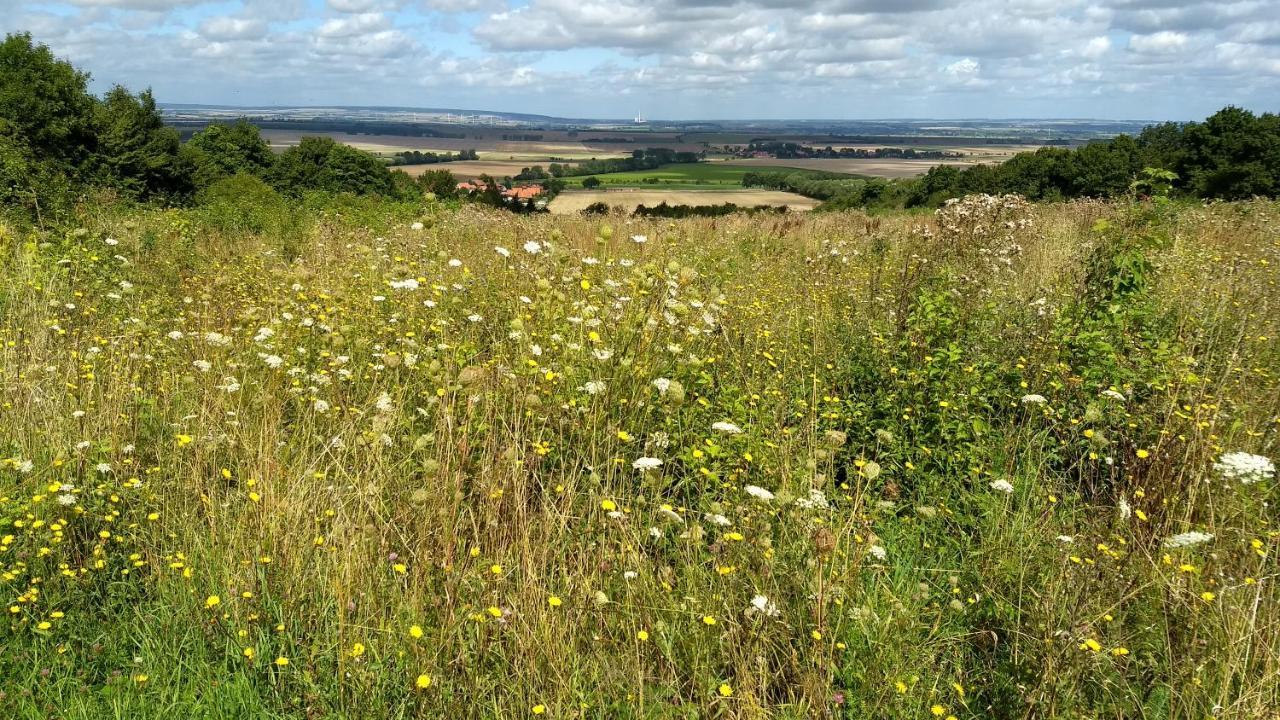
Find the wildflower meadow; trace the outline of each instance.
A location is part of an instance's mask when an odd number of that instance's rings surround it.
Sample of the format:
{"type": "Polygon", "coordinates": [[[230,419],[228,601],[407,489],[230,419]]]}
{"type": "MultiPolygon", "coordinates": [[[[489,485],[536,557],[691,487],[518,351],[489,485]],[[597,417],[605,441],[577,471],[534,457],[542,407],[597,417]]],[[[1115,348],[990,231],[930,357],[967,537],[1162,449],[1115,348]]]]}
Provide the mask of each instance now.
{"type": "Polygon", "coordinates": [[[1280,552],[1275,463],[1280,457],[1280,208],[1273,202],[1209,203],[1142,198],[1035,205],[1004,195],[967,197],[928,212],[737,215],[698,219],[522,215],[457,203],[329,197],[264,208],[241,196],[178,210],[85,202],[66,231],[0,227],[0,717],[35,718],[1240,718],[1280,717],[1280,552]]]}

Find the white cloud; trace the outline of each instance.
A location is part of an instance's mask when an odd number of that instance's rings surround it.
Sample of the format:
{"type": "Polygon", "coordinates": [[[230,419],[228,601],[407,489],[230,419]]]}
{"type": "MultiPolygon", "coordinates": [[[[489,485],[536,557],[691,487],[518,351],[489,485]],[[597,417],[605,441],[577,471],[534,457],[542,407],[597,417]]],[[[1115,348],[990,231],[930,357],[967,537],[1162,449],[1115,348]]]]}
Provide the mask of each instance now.
{"type": "Polygon", "coordinates": [[[1091,39],[1086,43],[1080,53],[1081,56],[1092,60],[1096,60],[1104,56],[1111,48],[1112,44],[1109,38],[1105,36],[1099,36],[1091,39]]]}
{"type": "Polygon", "coordinates": [[[805,116],[934,115],[1202,116],[1228,102],[1259,108],[1280,107],[1280,0],[711,0],[324,0],[216,0],[143,0],[67,0],[71,10],[47,11],[45,0],[0,0],[0,31],[28,30],[92,73],[97,82],[155,87],[161,101],[359,103],[497,108],[569,115],[631,115],[638,107],[654,118],[669,113],[805,116]]]}
{"type": "Polygon", "coordinates": [[[232,40],[261,38],[266,34],[267,26],[262,20],[228,17],[215,17],[204,21],[200,26],[200,33],[206,37],[215,40],[232,40]]]}
{"type": "Polygon", "coordinates": [[[1185,33],[1169,31],[1161,31],[1147,35],[1134,35],[1130,37],[1128,46],[1131,51],[1144,54],[1164,54],[1175,53],[1184,49],[1188,45],[1189,37],[1185,33]]]}

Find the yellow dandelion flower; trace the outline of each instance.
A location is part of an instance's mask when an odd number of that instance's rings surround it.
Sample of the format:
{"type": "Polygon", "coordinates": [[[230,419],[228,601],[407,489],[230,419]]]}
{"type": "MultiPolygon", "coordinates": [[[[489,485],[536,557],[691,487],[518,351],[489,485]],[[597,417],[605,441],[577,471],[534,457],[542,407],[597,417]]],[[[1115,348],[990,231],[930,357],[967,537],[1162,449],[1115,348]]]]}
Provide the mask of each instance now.
{"type": "Polygon", "coordinates": [[[729,684],[725,683],[719,686],[718,691],[719,695],[723,697],[728,697],[732,696],[733,692],[733,688],[729,684]]]}
{"type": "Polygon", "coordinates": [[[426,689],[431,685],[432,681],[431,677],[426,674],[420,674],[415,681],[415,686],[419,689],[426,689]]]}

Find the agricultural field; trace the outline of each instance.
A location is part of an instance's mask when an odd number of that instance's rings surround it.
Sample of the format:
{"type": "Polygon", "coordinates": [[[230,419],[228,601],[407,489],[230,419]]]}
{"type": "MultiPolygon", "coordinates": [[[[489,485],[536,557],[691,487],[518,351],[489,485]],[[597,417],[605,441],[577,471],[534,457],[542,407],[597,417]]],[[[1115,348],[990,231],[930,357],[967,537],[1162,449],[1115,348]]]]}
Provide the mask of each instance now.
{"type": "Polygon", "coordinates": [[[931,168],[938,165],[951,165],[962,168],[978,164],[998,164],[1008,159],[1012,154],[991,153],[972,157],[925,160],[892,158],[878,159],[842,159],[810,158],[806,159],[750,158],[734,159],[732,163],[746,171],[770,171],[790,168],[873,177],[893,178],[908,178],[923,175],[931,168]]]}
{"type": "Polygon", "coordinates": [[[756,189],[706,189],[633,189],[629,187],[601,190],[566,190],[555,197],[548,206],[549,211],[556,214],[574,214],[599,201],[631,212],[639,205],[653,206],[665,202],[669,205],[707,206],[731,203],[744,207],[753,207],[758,205],[785,206],[792,210],[810,210],[818,205],[819,201],[790,192],[756,189]]]}
{"type": "Polygon", "coordinates": [[[211,204],[174,207],[83,201],[65,228],[0,225],[0,593],[0,718],[940,718],[1266,718],[1280,706],[1280,532],[1274,462],[1280,455],[1280,206],[1273,202],[1086,201],[1033,205],[1013,196],[971,196],[929,214],[836,212],[678,220],[514,214],[467,204],[309,193],[274,206],[231,192],[211,204]]]}
{"type": "MultiPolygon", "coordinates": [[[[359,134],[336,132],[302,132],[291,130],[263,129],[260,134],[277,150],[297,145],[305,135],[322,135],[365,151],[385,156],[409,150],[443,153],[474,149],[482,160],[497,162],[508,161],[521,162],[526,166],[535,162],[549,163],[553,157],[564,160],[602,159],[629,155],[632,148],[627,144],[588,144],[565,137],[565,133],[536,132],[545,140],[534,141],[501,139],[501,133],[491,128],[467,128],[469,136],[462,138],[418,137],[414,136],[359,134]]],[[[663,146],[662,138],[655,138],[655,142],[663,146]]],[[[507,128],[506,133],[518,132],[507,128]]]]}

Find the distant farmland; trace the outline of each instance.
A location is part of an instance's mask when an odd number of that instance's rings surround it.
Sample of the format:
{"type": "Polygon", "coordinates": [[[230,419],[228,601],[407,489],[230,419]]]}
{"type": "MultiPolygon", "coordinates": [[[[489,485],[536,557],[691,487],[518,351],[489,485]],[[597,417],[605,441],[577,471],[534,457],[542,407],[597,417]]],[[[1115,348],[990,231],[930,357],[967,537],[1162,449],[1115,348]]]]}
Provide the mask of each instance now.
{"type": "Polygon", "coordinates": [[[630,213],[639,205],[654,206],[659,204],[705,206],[732,203],[742,207],[753,207],[758,205],[785,206],[792,210],[810,210],[818,205],[819,201],[792,193],[769,190],[747,189],[679,190],[614,189],[610,190],[572,190],[561,193],[547,206],[550,211],[557,214],[570,214],[578,212],[594,203],[603,202],[612,207],[621,207],[630,213]]]}

